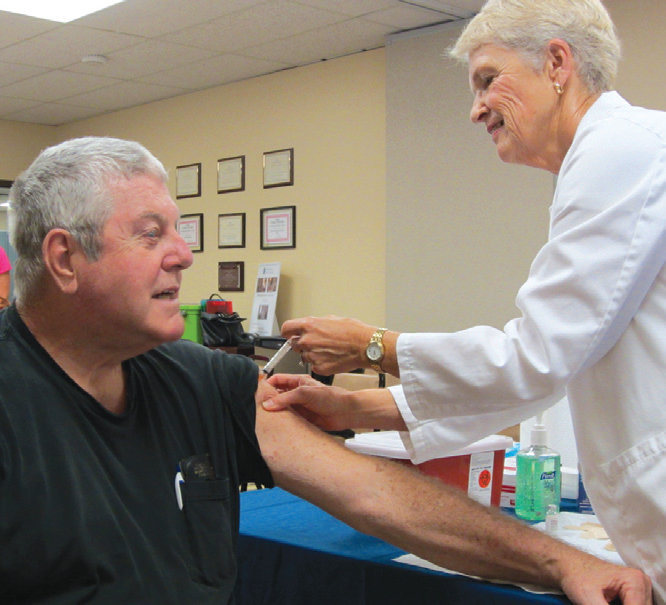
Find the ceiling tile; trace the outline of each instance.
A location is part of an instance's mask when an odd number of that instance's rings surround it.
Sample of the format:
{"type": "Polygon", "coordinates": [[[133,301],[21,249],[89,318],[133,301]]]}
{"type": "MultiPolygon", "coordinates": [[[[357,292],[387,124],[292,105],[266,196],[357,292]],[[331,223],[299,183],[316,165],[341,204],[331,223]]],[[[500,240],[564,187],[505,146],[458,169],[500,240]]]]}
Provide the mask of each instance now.
{"type": "Polygon", "coordinates": [[[95,109],[76,107],[55,103],[48,103],[31,107],[8,115],[6,119],[22,122],[27,122],[55,126],[93,116],[100,112],[95,109]]]}
{"type": "Polygon", "coordinates": [[[0,118],[5,119],[9,119],[7,116],[20,110],[33,107],[41,104],[41,101],[32,101],[19,98],[0,96],[0,118]]]}
{"type": "Polygon", "coordinates": [[[134,36],[84,28],[73,25],[64,25],[35,37],[13,45],[0,50],[0,61],[11,62],[54,68],[58,69],[79,62],[83,56],[91,54],[105,54],[124,47],[136,44],[142,40],[134,36]]]}
{"type": "Polygon", "coordinates": [[[138,79],[143,82],[175,86],[196,90],[236,81],[285,69],[289,65],[272,61],[229,54],[215,56],[195,63],[178,67],[138,79]]]}
{"type": "Polygon", "coordinates": [[[147,103],[190,92],[182,88],[163,86],[154,84],[128,81],[129,82],[121,82],[92,91],[68,97],[62,100],[70,104],[97,108],[105,110],[121,109],[147,103]]]}
{"type": "Polygon", "coordinates": [[[395,0],[296,0],[298,3],[310,6],[328,10],[355,17],[362,16],[375,11],[387,9],[396,5],[395,0]]]}
{"type": "Polygon", "coordinates": [[[106,86],[117,81],[109,78],[104,78],[61,71],[51,71],[0,88],[0,95],[19,97],[27,99],[46,101],[53,101],[68,97],[73,94],[85,92],[106,86]]]}
{"type": "Polygon", "coordinates": [[[0,63],[0,86],[4,86],[39,74],[44,73],[48,69],[32,66],[24,65],[13,63],[0,63]]]}
{"type": "Polygon", "coordinates": [[[169,38],[173,41],[206,48],[221,52],[233,52],[252,46],[280,39],[335,23],[345,19],[343,15],[305,6],[298,6],[286,0],[273,0],[272,2],[252,7],[192,28],[188,28],[175,33],[169,38]]]}
{"type": "Polygon", "coordinates": [[[32,38],[49,30],[57,28],[61,24],[46,20],[33,18],[4,11],[0,11],[0,26],[2,29],[2,34],[0,37],[0,48],[6,47],[21,41],[32,38]]]}
{"type": "Polygon", "coordinates": [[[403,4],[403,5],[366,15],[364,18],[370,21],[390,26],[399,30],[403,30],[421,27],[428,25],[433,25],[437,22],[447,22],[455,19],[454,15],[449,15],[417,7],[411,5],[403,4]]]}
{"type": "Polygon", "coordinates": [[[211,57],[211,52],[203,49],[157,40],[148,40],[139,44],[113,52],[107,54],[108,62],[104,64],[86,63],[78,63],[70,66],[66,70],[71,71],[121,79],[131,79],[166,70],[171,67],[203,60],[211,57]]]}
{"type": "Polygon", "coordinates": [[[392,32],[392,28],[379,24],[354,20],[337,24],[326,28],[326,38],[322,37],[320,30],[314,30],[285,39],[276,41],[270,44],[262,44],[242,51],[244,55],[267,59],[271,58],[278,61],[295,65],[302,65],[318,61],[337,57],[361,50],[366,50],[380,47],[384,45],[385,36],[392,32]],[[363,45],[360,49],[359,44],[363,45]]]}
{"type": "Polygon", "coordinates": [[[118,4],[76,21],[77,24],[96,28],[148,37],[157,37],[208,21],[215,18],[267,2],[265,0],[133,0],[131,10],[122,4],[118,4]]]}

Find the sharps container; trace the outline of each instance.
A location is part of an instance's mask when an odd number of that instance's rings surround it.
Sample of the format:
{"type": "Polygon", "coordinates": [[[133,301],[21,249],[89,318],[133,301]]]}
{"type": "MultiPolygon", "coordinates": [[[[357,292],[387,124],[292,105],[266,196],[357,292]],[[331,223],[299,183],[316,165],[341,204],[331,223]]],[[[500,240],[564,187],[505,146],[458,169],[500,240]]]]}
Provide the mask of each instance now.
{"type": "MultiPolygon", "coordinates": [[[[445,483],[459,488],[467,493],[469,497],[487,506],[499,506],[502,484],[505,450],[513,445],[512,438],[501,435],[491,435],[445,457],[434,459],[415,465],[422,473],[435,477],[445,483]]],[[[406,449],[397,431],[381,431],[356,434],[354,438],[345,440],[345,444],[348,448],[360,453],[391,458],[412,466],[406,449]]]]}
{"type": "Polygon", "coordinates": [[[180,309],[185,321],[185,328],[182,338],[201,344],[203,344],[203,337],[200,323],[201,305],[199,304],[181,304],[180,309]]]}

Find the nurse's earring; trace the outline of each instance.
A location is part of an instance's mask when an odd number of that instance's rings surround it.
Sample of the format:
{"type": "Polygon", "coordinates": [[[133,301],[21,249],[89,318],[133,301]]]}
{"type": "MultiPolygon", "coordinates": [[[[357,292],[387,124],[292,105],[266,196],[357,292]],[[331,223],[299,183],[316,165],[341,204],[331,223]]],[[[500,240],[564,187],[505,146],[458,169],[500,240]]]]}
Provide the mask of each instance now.
{"type": "Polygon", "coordinates": [[[560,95],[564,94],[563,93],[563,89],[561,85],[557,82],[556,81],[553,85],[557,94],[560,95]]]}

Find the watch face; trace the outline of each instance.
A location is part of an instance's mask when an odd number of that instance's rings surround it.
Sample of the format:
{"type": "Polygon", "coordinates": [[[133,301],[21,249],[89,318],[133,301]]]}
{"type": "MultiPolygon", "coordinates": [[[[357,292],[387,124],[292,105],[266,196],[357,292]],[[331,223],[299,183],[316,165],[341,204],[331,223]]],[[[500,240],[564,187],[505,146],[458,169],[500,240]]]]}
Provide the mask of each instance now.
{"type": "Polygon", "coordinates": [[[382,358],[383,352],[379,344],[375,342],[371,342],[368,346],[366,350],[366,354],[369,360],[374,362],[379,360],[382,358]]]}

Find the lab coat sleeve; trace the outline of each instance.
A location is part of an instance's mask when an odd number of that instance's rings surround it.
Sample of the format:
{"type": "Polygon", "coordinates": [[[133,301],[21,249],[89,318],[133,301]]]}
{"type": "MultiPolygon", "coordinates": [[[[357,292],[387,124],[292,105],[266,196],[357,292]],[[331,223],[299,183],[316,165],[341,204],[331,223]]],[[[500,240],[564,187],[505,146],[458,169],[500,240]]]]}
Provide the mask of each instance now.
{"type": "Polygon", "coordinates": [[[525,418],[534,415],[548,405],[540,401],[522,406],[513,406],[503,410],[475,415],[444,418],[433,418],[420,421],[414,417],[408,405],[401,385],[389,387],[408,430],[399,433],[411,461],[416,465],[428,460],[446,456],[465,447],[471,443],[518,423],[525,418]]]}
{"type": "Polygon", "coordinates": [[[607,115],[598,120],[593,112],[589,120],[584,119],[563,164],[552,205],[549,240],[534,259],[527,281],[519,291],[515,302],[522,315],[506,324],[502,330],[482,325],[454,333],[401,334],[396,344],[403,392],[393,395],[411,432],[405,440],[412,453],[440,440],[451,442],[470,441],[549,407],[562,398],[567,381],[605,356],[624,331],[666,260],[666,186],[666,168],[660,142],[647,128],[607,115]]]}

